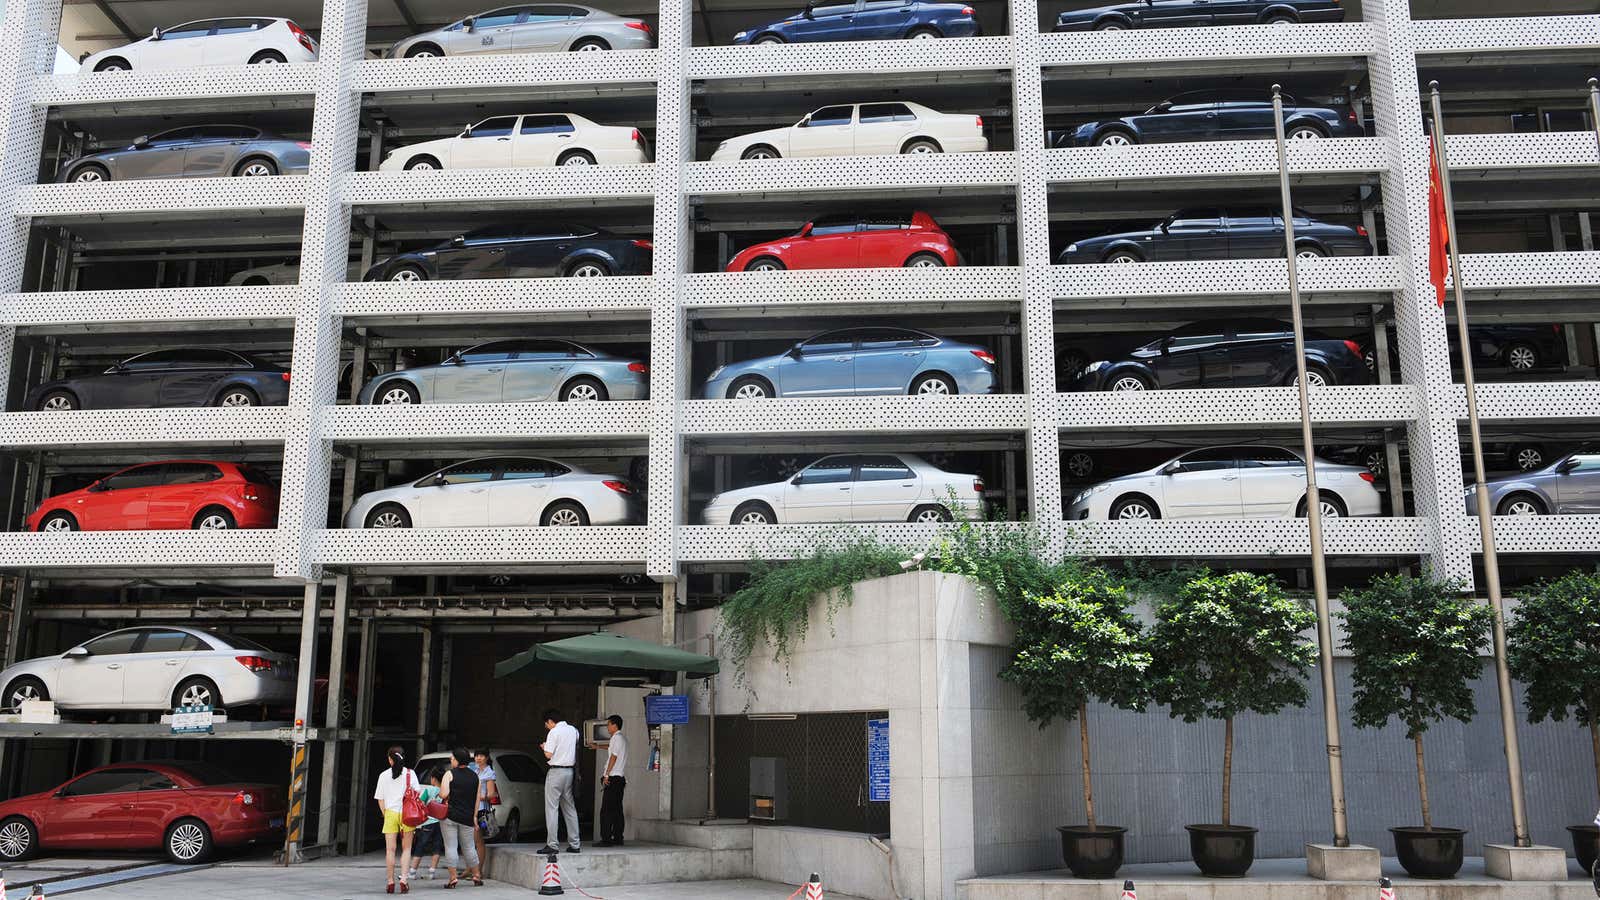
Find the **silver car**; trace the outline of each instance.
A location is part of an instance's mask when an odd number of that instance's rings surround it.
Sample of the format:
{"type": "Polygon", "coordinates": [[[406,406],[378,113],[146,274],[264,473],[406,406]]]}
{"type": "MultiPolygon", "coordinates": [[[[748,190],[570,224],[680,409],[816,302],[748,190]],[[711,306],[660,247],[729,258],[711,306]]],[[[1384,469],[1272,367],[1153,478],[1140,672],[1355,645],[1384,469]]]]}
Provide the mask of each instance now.
{"type": "Polygon", "coordinates": [[[947,472],[912,454],[842,454],[822,458],[786,480],[727,491],[713,496],[701,515],[705,525],[751,525],[860,522],[900,522],[933,523],[949,521],[953,513],[969,520],[982,517],[983,481],[976,475],[947,472]]]}
{"type": "Polygon", "coordinates": [[[875,327],[845,329],[824,333],[797,343],[784,353],[718,366],[707,378],[703,392],[706,399],[760,399],[774,397],[829,397],[840,396],[990,394],[995,388],[995,358],[985,347],[953,341],[911,329],[875,327]]]}
{"type": "Polygon", "coordinates": [[[57,181],[87,183],[115,180],[245,176],[304,175],[308,171],[311,142],[288,139],[255,127],[235,125],[184,126],[149,136],[141,136],[124,148],[86,155],[69,161],[62,167],[57,181]]]}
{"type": "MultiPolygon", "coordinates": [[[[1587,449],[1567,455],[1552,465],[1533,471],[1487,481],[1490,508],[1499,515],[1600,514],[1600,449],[1587,449]]],[[[1477,515],[1477,500],[1475,487],[1469,486],[1465,493],[1467,513],[1477,515]]]]}
{"type": "Polygon", "coordinates": [[[27,700],[51,700],[63,710],[123,710],[164,711],[179,706],[207,706],[220,710],[230,707],[284,704],[292,700],[296,681],[295,659],[244,638],[180,626],[144,626],[113,631],[73,647],[63,654],[22,661],[0,672],[0,684],[5,684],[3,706],[14,709],[27,700]]]}
{"type": "Polygon", "coordinates": [[[624,525],[642,521],[642,506],[630,482],[617,476],[592,473],[571,464],[535,457],[494,457],[471,460],[441,469],[407,485],[366,493],[355,501],[345,519],[345,528],[405,528],[624,525]]]}
{"type": "Polygon", "coordinates": [[[476,403],[560,401],[648,400],[648,367],[641,361],[615,356],[566,341],[541,339],[512,339],[485,343],[457,352],[440,364],[403,369],[378,377],[362,388],[360,404],[403,405],[422,403],[476,403]]]}
{"type": "Polygon", "coordinates": [[[653,35],[649,25],[639,19],[623,18],[601,10],[572,4],[535,4],[504,7],[475,15],[431,31],[412,36],[396,43],[384,53],[385,58],[415,58],[488,54],[647,49],[653,47],[653,35]]]}

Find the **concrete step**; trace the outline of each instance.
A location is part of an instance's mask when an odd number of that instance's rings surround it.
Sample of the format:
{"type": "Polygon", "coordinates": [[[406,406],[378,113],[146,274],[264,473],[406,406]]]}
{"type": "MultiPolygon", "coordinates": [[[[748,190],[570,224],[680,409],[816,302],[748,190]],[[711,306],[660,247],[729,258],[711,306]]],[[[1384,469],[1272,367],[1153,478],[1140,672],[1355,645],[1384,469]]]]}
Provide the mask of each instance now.
{"type": "Polygon", "coordinates": [[[744,820],[724,819],[706,821],[703,825],[699,820],[635,820],[629,822],[640,841],[717,850],[753,848],[753,825],[744,820]]]}
{"type": "MultiPolygon", "coordinates": [[[[751,848],[722,849],[643,842],[630,842],[623,848],[584,848],[581,854],[561,853],[559,863],[564,887],[590,889],[621,885],[723,880],[751,877],[753,864],[751,848]]],[[[546,861],[535,844],[491,846],[485,874],[490,878],[535,890],[540,886],[546,861]]]]}

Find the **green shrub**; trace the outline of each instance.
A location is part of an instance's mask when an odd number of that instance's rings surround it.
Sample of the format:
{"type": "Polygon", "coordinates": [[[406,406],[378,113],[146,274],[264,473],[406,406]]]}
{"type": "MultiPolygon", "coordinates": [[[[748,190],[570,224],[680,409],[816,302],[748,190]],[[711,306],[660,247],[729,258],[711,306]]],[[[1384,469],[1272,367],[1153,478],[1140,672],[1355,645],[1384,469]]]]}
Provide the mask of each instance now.
{"type": "Polygon", "coordinates": [[[1528,722],[1563,721],[1570,715],[1589,730],[1595,761],[1597,784],[1600,784],[1600,659],[1600,572],[1574,571],[1559,579],[1541,584],[1521,600],[1507,634],[1507,659],[1512,675],[1524,684],[1528,722]]]}

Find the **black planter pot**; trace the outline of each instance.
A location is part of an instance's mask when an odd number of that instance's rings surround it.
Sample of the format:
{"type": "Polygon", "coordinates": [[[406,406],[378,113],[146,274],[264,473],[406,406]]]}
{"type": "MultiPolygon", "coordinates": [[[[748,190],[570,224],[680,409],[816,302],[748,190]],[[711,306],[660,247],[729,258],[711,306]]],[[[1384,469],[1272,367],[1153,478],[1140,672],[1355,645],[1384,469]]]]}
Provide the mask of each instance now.
{"type": "Polygon", "coordinates": [[[1597,857],[1600,853],[1600,826],[1590,825],[1576,825],[1567,828],[1572,838],[1576,858],[1585,873],[1593,874],[1597,857]]]}
{"type": "Polygon", "coordinates": [[[1092,827],[1087,825],[1058,826],[1057,830],[1061,834],[1062,851],[1065,863],[1074,876],[1081,878],[1097,878],[1114,876],[1123,863],[1125,827],[1098,825],[1092,827]]]}
{"type": "Polygon", "coordinates": [[[1465,830],[1447,828],[1397,827],[1389,829],[1394,837],[1397,858],[1404,869],[1413,877],[1429,879],[1451,879],[1461,868],[1463,863],[1465,830]]]}
{"type": "Polygon", "coordinates": [[[1190,835],[1191,857],[1204,876],[1226,878],[1244,877],[1253,863],[1256,828],[1236,825],[1203,824],[1184,826],[1190,835]]]}

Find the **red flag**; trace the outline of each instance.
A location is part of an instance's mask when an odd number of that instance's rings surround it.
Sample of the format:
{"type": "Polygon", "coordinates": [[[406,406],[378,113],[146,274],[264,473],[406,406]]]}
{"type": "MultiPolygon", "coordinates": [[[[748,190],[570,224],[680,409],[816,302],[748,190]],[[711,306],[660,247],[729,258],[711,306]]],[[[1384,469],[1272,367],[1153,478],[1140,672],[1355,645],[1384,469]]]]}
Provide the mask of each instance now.
{"type": "Polygon", "coordinates": [[[1429,148],[1430,167],[1429,180],[1429,251],[1430,281],[1436,289],[1437,304],[1442,307],[1445,301],[1445,284],[1449,266],[1448,244],[1451,239],[1445,202],[1442,178],[1435,155],[1433,143],[1430,139],[1429,148]]]}

